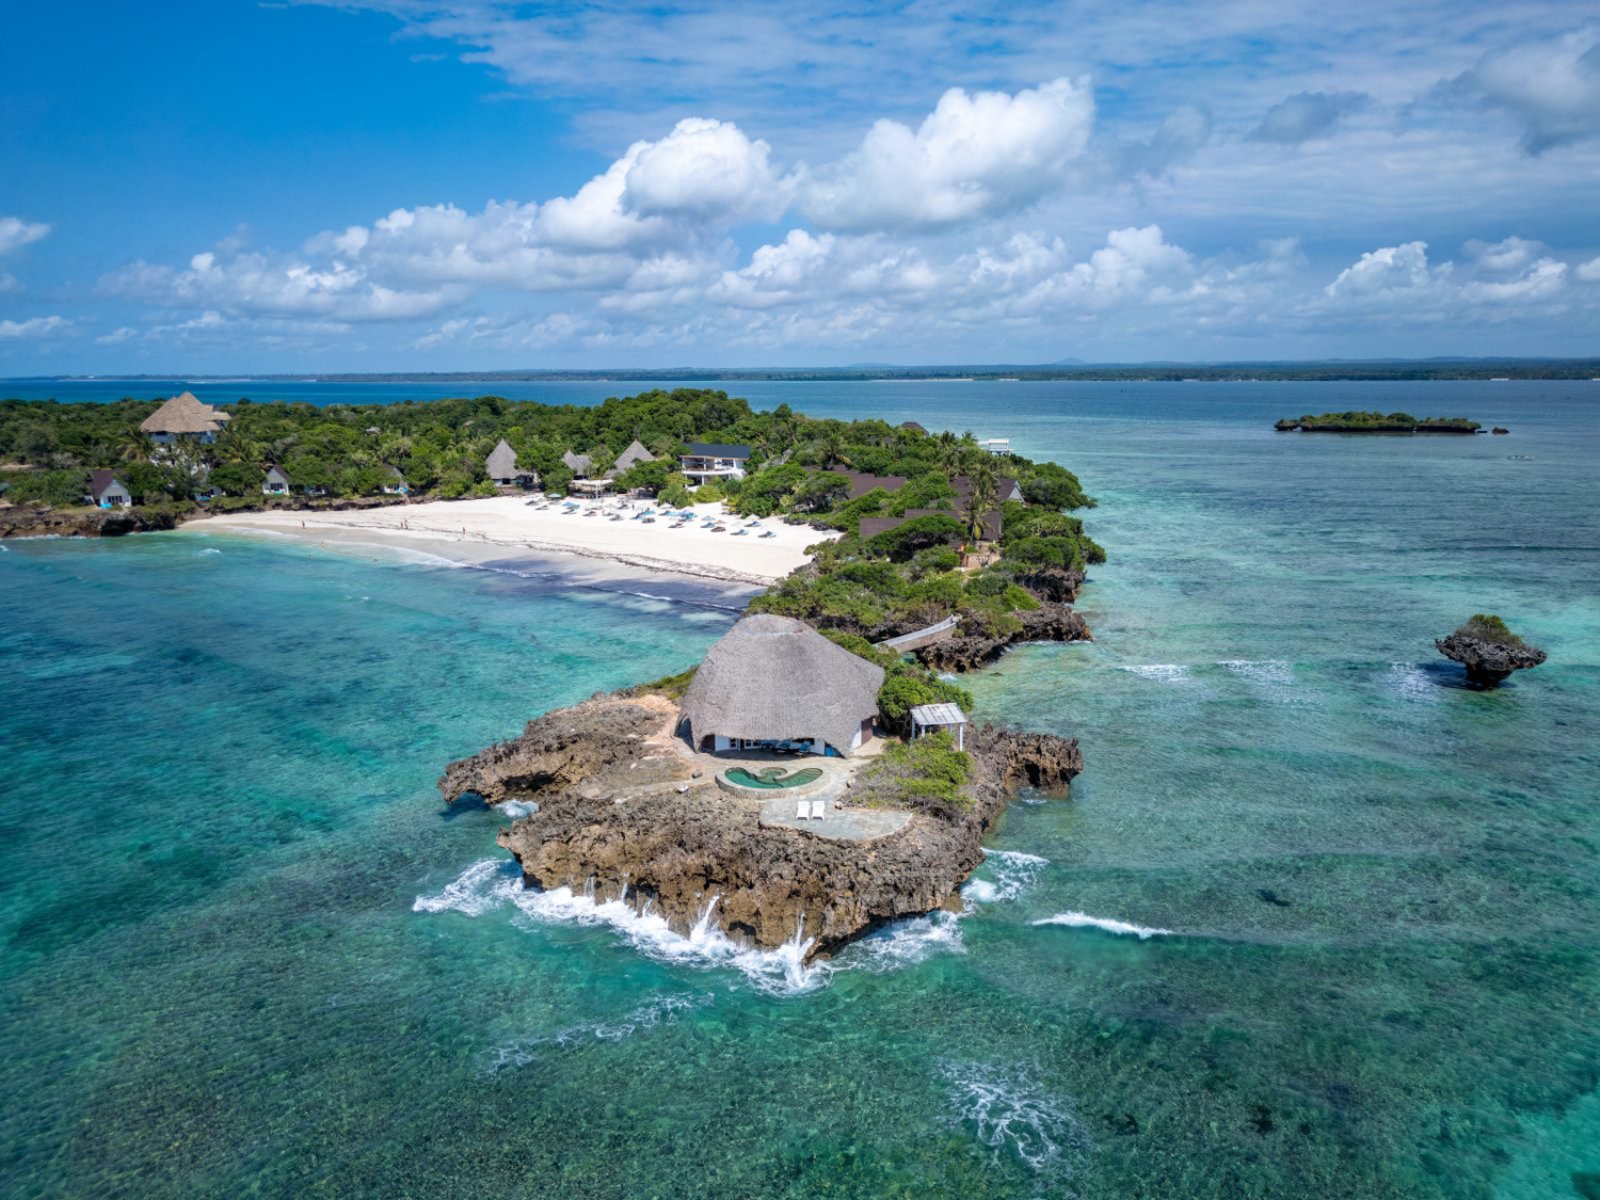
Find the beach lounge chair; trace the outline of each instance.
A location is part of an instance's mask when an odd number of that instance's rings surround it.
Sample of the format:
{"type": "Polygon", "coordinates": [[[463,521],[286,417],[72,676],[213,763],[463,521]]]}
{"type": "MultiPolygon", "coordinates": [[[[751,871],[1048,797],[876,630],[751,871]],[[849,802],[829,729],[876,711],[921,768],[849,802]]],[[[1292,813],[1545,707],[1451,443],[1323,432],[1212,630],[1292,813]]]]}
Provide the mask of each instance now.
{"type": "Polygon", "coordinates": [[[810,819],[815,820],[820,820],[824,818],[825,814],[825,800],[814,800],[810,802],[810,819]]]}
{"type": "Polygon", "coordinates": [[[804,820],[809,818],[809,801],[802,799],[797,802],[797,809],[796,820],[804,820]]]}
{"type": "Polygon", "coordinates": [[[759,535],[762,538],[772,538],[777,536],[775,532],[768,530],[759,535]]]}
{"type": "Polygon", "coordinates": [[[748,536],[748,530],[741,528],[735,532],[733,536],[748,536]]]}

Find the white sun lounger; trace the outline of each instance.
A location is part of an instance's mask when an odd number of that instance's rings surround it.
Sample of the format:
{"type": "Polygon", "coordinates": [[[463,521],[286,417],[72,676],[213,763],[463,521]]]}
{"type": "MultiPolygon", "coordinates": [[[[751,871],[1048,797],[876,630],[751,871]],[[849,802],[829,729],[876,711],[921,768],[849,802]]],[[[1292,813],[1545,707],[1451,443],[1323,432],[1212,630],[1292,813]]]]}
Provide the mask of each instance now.
{"type": "Polygon", "coordinates": [[[810,802],[810,815],[812,820],[819,820],[824,818],[825,814],[825,801],[821,800],[814,800],[810,802]]]}
{"type": "Polygon", "coordinates": [[[797,802],[797,812],[796,819],[801,821],[809,818],[809,801],[802,799],[797,802]]]}

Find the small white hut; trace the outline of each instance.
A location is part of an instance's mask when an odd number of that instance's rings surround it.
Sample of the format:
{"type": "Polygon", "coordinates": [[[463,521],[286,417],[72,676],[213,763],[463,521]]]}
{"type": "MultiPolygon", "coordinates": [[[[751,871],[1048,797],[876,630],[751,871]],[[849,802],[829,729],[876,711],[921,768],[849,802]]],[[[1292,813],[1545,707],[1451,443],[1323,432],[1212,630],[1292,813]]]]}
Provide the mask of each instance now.
{"type": "Polygon", "coordinates": [[[111,470],[94,470],[90,476],[88,499],[90,504],[96,507],[108,509],[115,507],[128,508],[132,503],[131,492],[120,482],[111,470]]]}

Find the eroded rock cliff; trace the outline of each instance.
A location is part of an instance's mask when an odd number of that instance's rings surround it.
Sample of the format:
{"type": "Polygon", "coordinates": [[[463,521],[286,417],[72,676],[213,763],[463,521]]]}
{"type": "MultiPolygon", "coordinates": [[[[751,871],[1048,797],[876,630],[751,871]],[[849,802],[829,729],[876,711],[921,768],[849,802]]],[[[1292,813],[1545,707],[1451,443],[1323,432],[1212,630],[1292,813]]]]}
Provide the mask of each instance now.
{"type": "Polygon", "coordinates": [[[671,739],[677,711],[668,700],[649,697],[601,697],[533,720],[521,736],[449,766],[439,784],[447,803],[475,797],[489,804],[512,798],[537,801],[538,811],[502,830],[498,841],[517,858],[528,886],[593,888],[596,896],[650,904],[685,933],[716,896],[712,922],[733,936],[770,949],[799,938],[810,941],[808,956],[826,955],[888,920],[928,912],[948,904],[982,857],[981,840],[1020,785],[1061,791],[1083,767],[1076,742],[1042,734],[1014,734],[987,727],[972,731],[968,741],[974,760],[970,807],[949,821],[918,814],[898,832],[867,842],[836,840],[798,829],[762,826],[759,803],[727,795],[671,739]]]}

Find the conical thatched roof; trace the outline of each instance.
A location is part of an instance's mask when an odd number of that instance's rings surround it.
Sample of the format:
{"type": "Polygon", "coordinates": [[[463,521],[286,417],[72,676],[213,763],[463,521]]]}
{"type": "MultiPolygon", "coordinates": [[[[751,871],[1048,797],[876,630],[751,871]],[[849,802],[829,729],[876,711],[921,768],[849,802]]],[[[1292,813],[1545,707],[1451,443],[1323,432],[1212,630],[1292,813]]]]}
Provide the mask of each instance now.
{"type": "Polygon", "coordinates": [[[630,444],[618,457],[612,468],[612,474],[619,474],[640,463],[655,461],[655,457],[635,438],[630,444]]]}
{"type": "Polygon", "coordinates": [[[682,715],[689,720],[692,737],[697,744],[711,734],[748,739],[788,739],[817,738],[847,756],[864,720],[877,714],[877,693],[884,680],[883,669],[833,643],[799,620],[760,613],[740,620],[705,656],[682,702],[682,715]]]}
{"type": "Polygon", "coordinates": [[[195,434],[220,432],[221,424],[229,420],[229,415],[199,401],[192,393],[186,391],[168,400],[140,425],[144,433],[161,434],[195,434]]]}
{"type": "Polygon", "coordinates": [[[515,452],[503,437],[486,458],[486,474],[491,479],[514,478],[518,472],[515,452]]]}
{"type": "Polygon", "coordinates": [[[590,455],[579,455],[568,449],[563,455],[563,462],[574,475],[581,478],[586,477],[592,461],[590,455]]]}

